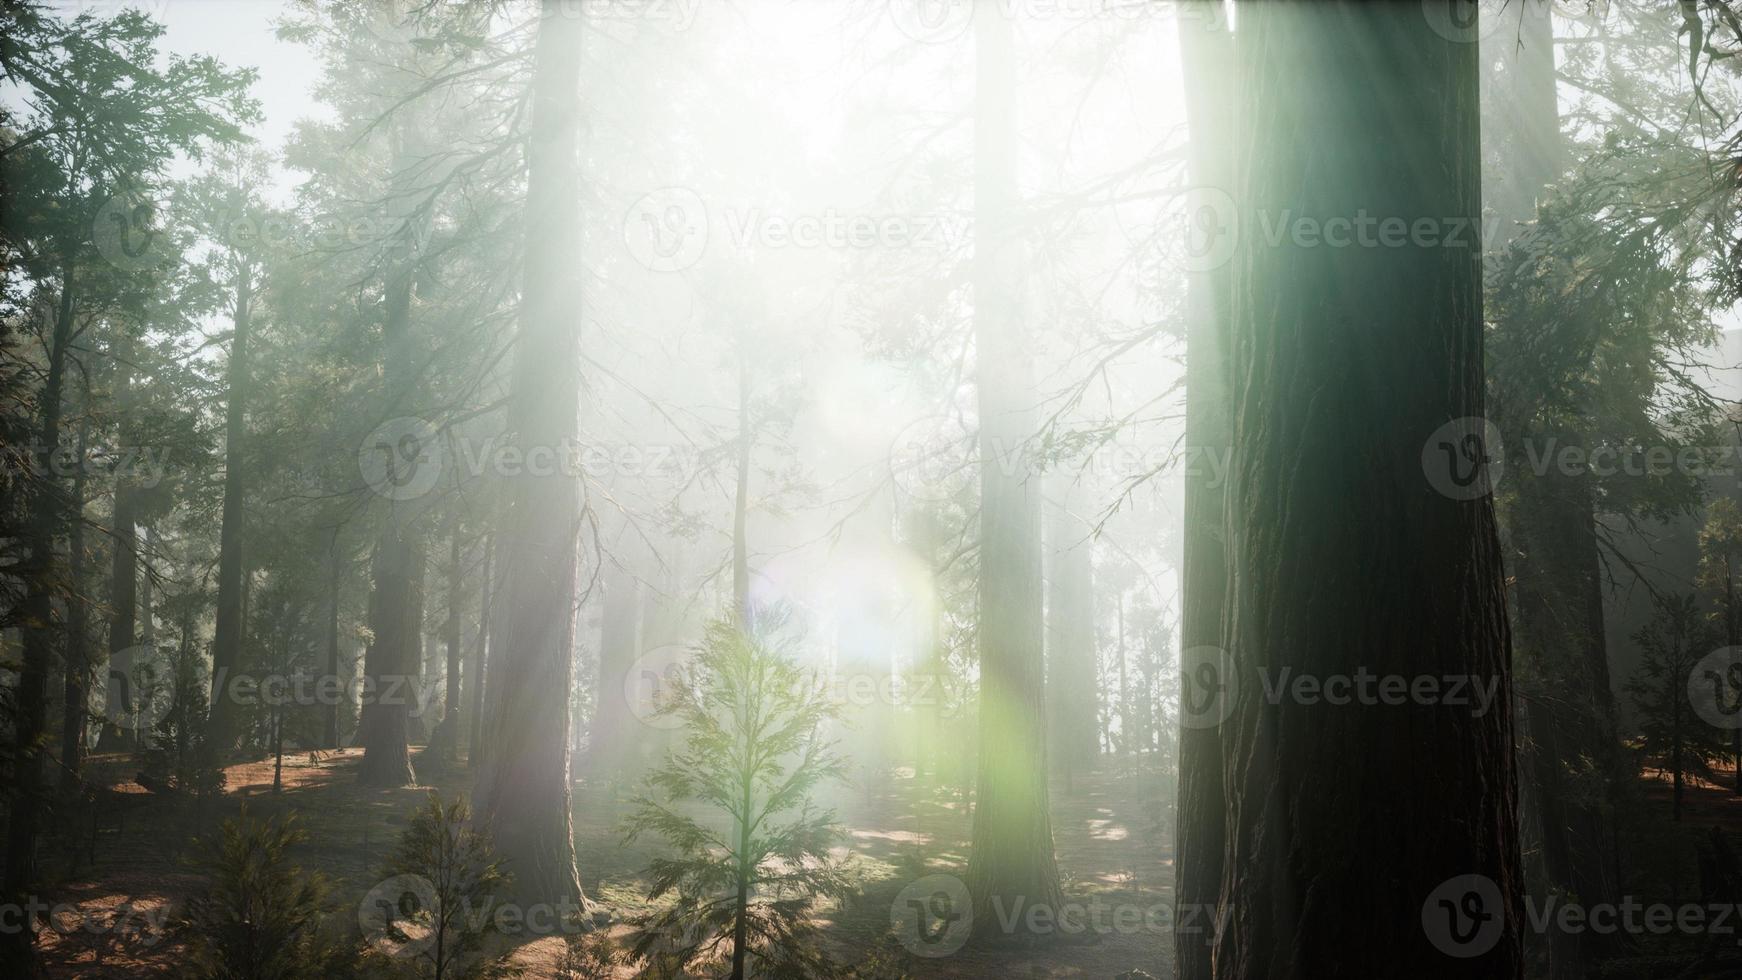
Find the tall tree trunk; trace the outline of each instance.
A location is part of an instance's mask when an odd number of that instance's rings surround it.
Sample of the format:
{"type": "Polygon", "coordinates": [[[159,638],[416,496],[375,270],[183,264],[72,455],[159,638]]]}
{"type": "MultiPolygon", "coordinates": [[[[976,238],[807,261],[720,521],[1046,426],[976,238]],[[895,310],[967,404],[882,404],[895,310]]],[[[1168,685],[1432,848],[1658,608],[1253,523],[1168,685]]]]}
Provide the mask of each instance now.
{"type": "Polygon", "coordinates": [[[734,610],[744,628],[750,627],[751,620],[747,533],[749,476],[754,430],[750,414],[750,388],[749,367],[744,353],[740,349],[738,369],[738,419],[739,423],[736,484],[734,501],[733,550],[734,610]]]}
{"type": "MultiPolygon", "coordinates": [[[[42,813],[44,768],[47,757],[47,717],[48,683],[55,656],[54,596],[64,588],[54,542],[65,517],[62,489],[49,463],[53,455],[45,458],[32,494],[24,544],[29,566],[24,571],[25,591],[19,609],[23,646],[16,697],[14,777],[7,824],[7,848],[4,875],[4,899],[18,908],[27,902],[37,878],[36,845],[42,813]]],[[[40,443],[45,454],[55,453],[59,444],[67,351],[72,337],[74,308],[72,260],[68,257],[61,265],[61,291],[49,345],[45,379],[40,402],[40,443]]],[[[0,964],[10,976],[28,976],[35,970],[34,928],[0,931],[0,964]]]]}
{"type": "Polygon", "coordinates": [[[358,773],[363,785],[382,787],[414,785],[416,778],[410,756],[409,726],[413,695],[421,675],[423,600],[425,569],[424,543],[420,531],[410,526],[401,508],[394,507],[374,554],[369,614],[374,638],[365,655],[365,697],[359,720],[357,741],[365,747],[358,773]]]}
{"type": "MultiPolygon", "coordinates": [[[[503,608],[496,625],[486,682],[486,708],[475,796],[480,820],[494,832],[497,845],[515,876],[514,891],[520,901],[590,905],[581,888],[575,857],[571,811],[569,726],[581,499],[576,479],[559,472],[541,476],[522,473],[504,479],[506,505],[501,530],[503,608]]],[[[581,275],[579,159],[579,69],[581,22],[562,0],[544,0],[536,43],[528,156],[526,262],[508,416],[508,435],[523,450],[560,451],[576,440],[579,410],[581,275]]]]}
{"type": "Polygon", "coordinates": [[[484,684],[487,672],[486,664],[491,627],[490,616],[495,592],[494,537],[486,534],[483,567],[481,575],[479,627],[469,682],[470,698],[468,756],[468,765],[474,765],[480,757],[484,696],[484,684]]]}
{"type": "Polygon", "coordinates": [[[234,749],[236,707],[224,693],[239,668],[245,626],[243,536],[244,521],[246,417],[249,389],[249,346],[252,327],[252,278],[245,265],[238,273],[234,302],[233,335],[227,374],[226,447],[220,535],[217,606],[213,642],[213,672],[206,744],[219,763],[234,749]]]}
{"type": "Polygon", "coordinates": [[[457,762],[460,743],[461,708],[463,703],[462,677],[461,614],[464,607],[464,580],[462,563],[461,526],[456,514],[450,525],[447,579],[447,616],[443,624],[443,641],[445,657],[443,712],[430,744],[433,756],[444,766],[457,762]]]}
{"type": "Polygon", "coordinates": [[[1516,830],[1508,635],[1500,555],[1490,498],[1454,499],[1424,464],[1423,444],[1447,422],[1483,413],[1477,47],[1438,34],[1418,5],[1342,3],[1242,5],[1237,40],[1237,203],[1242,254],[1233,269],[1232,350],[1234,456],[1229,497],[1229,649],[1243,684],[1281,675],[1466,677],[1496,690],[1484,714],[1468,703],[1394,705],[1241,694],[1221,728],[1229,815],[1221,905],[1228,918],[1213,958],[1215,977],[1521,977],[1521,888],[1516,830]],[[1397,247],[1325,247],[1325,240],[1262,234],[1276,220],[1356,221],[1362,215],[1445,222],[1432,241],[1397,247]]]}
{"type": "MultiPolygon", "coordinates": [[[[1224,646],[1223,623],[1228,569],[1222,487],[1213,483],[1218,467],[1206,464],[1208,455],[1227,453],[1230,441],[1227,364],[1228,270],[1224,264],[1199,269],[1194,262],[1187,286],[1185,445],[1181,642],[1183,666],[1194,670],[1213,669],[1223,662],[1213,653],[1224,646]]],[[[1182,709],[1179,736],[1177,821],[1173,859],[1176,903],[1204,911],[1218,907],[1226,835],[1221,733],[1215,718],[1182,709]]],[[[1188,172],[1194,186],[1210,187],[1231,173],[1229,135],[1233,85],[1232,39],[1221,4],[1199,3],[1191,16],[1176,21],[1189,133],[1188,172]]],[[[1204,934],[1178,930],[1173,938],[1179,980],[1209,980],[1213,947],[1204,934]]],[[[1201,684],[1223,680],[1187,674],[1181,680],[1201,684]]],[[[1216,247],[1219,242],[1173,242],[1180,247],[1216,247]]],[[[1208,696],[1208,691],[1189,690],[1185,696],[1208,696]]],[[[1201,203],[1188,194],[1185,208],[1201,203]]],[[[1207,231],[1191,225],[1188,235],[1207,231]]],[[[1121,691],[1125,687],[1121,652],[1121,691]]]]}
{"type": "MultiPolygon", "coordinates": [[[[1725,542],[1724,560],[1726,645],[1734,647],[1742,644],[1742,618],[1739,614],[1736,598],[1733,544],[1725,542]]],[[[1742,727],[1732,730],[1732,755],[1734,766],[1732,791],[1736,794],[1742,794],[1742,727]]]]}
{"type": "Polygon", "coordinates": [[[638,652],[637,632],[639,612],[637,581],[627,571],[613,567],[608,572],[603,588],[597,697],[589,748],[588,769],[598,778],[614,778],[622,767],[625,745],[635,736],[634,723],[627,700],[627,688],[638,652]]]}
{"type": "Polygon", "coordinates": [[[1120,730],[1116,745],[1120,756],[1128,756],[1132,749],[1132,722],[1131,701],[1129,693],[1128,662],[1124,610],[1124,593],[1115,594],[1117,645],[1116,653],[1118,672],[1118,714],[1120,730]]]}
{"type": "Polygon", "coordinates": [[[450,539],[448,587],[448,615],[445,625],[446,681],[443,723],[453,726],[457,744],[457,732],[463,695],[462,684],[461,613],[464,601],[464,589],[460,529],[456,520],[450,539]]]}
{"type": "Polygon", "coordinates": [[[981,500],[979,546],[980,573],[978,623],[980,671],[979,756],[967,884],[974,906],[974,936],[991,939],[1001,930],[995,909],[1023,904],[1057,909],[1061,896],[1050,822],[1044,680],[1039,474],[1027,465],[1026,441],[1033,435],[1032,382],[1021,298],[1024,250],[1017,233],[1013,88],[1015,79],[1011,22],[990,2],[982,2],[974,20],[976,48],[974,323],[978,397],[981,500]]]}
{"type": "MultiPolygon", "coordinates": [[[[131,697],[132,665],[139,605],[136,488],[128,467],[118,470],[114,491],[108,634],[108,666],[102,673],[106,692],[131,697]]],[[[119,331],[114,367],[116,373],[114,401],[123,414],[131,409],[134,345],[131,331],[124,328],[119,331]]],[[[105,724],[99,738],[99,751],[112,751],[127,745],[117,725],[105,724]]],[[[132,446],[132,428],[124,414],[120,429],[123,446],[132,446]]],[[[119,706],[105,696],[105,715],[111,719],[117,716],[119,706]]]]}
{"type": "Polygon", "coordinates": [[[70,525],[68,533],[69,586],[66,603],[68,622],[63,694],[64,702],[61,759],[61,781],[63,794],[72,795],[80,792],[84,760],[91,668],[89,636],[89,616],[85,572],[87,561],[83,511],[86,498],[90,395],[88,383],[83,393],[81,417],[77,445],[77,463],[69,509],[70,525]]]}
{"type": "MultiPolygon", "coordinates": [[[[423,672],[423,617],[426,550],[422,498],[416,495],[403,499],[389,493],[382,498],[387,507],[376,546],[370,610],[374,640],[365,659],[366,691],[373,687],[376,696],[363,704],[357,736],[365,751],[358,775],[365,785],[381,787],[413,785],[416,779],[410,756],[411,693],[423,672]]],[[[392,199],[392,207],[404,220],[385,279],[382,336],[383,420],[405,410],[417,380],[415,336],[411,309],[418,266],[412,218],[404,213],[407,191],[392,199]]],[[[416,166],[414,158],[406,149],[404,132],[393,130],[393,157],[400,180],[416,166]]]]}
{"type": "Polygon", "coordinates": [[[1050,535],[1046,638],[1048,726],[1052,736],[1051,753],[1056,770],[1065,776],[1067,791],[1074,785],[1075,778],[1093,768],[1100,748],[1098,689],[1099,683],[1094,621],[1091,549],[1086,530],[1069,510],[1071,482],[1067,476],[1055,481],[1055,499],[1050,506],[1050,535]]]}
{"type": "Polygon", "coordinates": [[[919,725],[915,764],[916,776],[938,782],[943,781],[945,750],[944,723],[948,644],[944,578],[947,553],[946,537],[938,514],[930,505],[924,505],[914,514],[915,544],[922,552],[928,571],[930,590],[926,608],[927,620],[919,670],[921,683],[927,686],[929,696],[921,697],[916,705],[919,725]]]}
{"type": "MultiPolygon", "coordinates": [[[[1606,644],[1595,501],[1588,477],[1549,471],[1538,476],[1518,466],[1515,503],[1500,516],[1514,553],[1515,611],[1525,743],[1521,748],[1521,774],[1529,781],[1524,814],[1541,841],[1542,870],[1562,900],[1576,898],[1588,905],[1613,903],[1621,897],[1609,857],[1617,838],[1609,810],[1616,778],[1622,778],[1606,644]],[[1583,760],[1595,760],[1597,787],[1575,785],[1589,776],[1583,760]]],[[[1500,129],[1493,189],[1486,195],[1509,238],[1534,218],[1545,187],[1557,181],[1564,162],[1556,88],[1551,5],[1545,0],[1526,0],[1503,12],[1504,24],[1485,39],[1485,59],[1504,69],[1489,72],[1488,103],[1500,129]]],[[[1626,939],[1590,930],[1550,930],[1550,976],[1556,980],[1583,978],[1596,960],[1626,939]]],[[[1555,439],[1564,445],[1584,445],[1583,431],[1546,429],[1533,418],[1511,421],[1500,415],[1506,442],[1555,439]]],[[[1533,324],[1501,324],[1502,330],[1532,330],[1533,324]]]]}
{"type": "MultiPolygon", "coordinates": [[[[339,545],[341,526],[336,522],[331,530],[328,545],[328,571],[326,587],[325,660],[324,674],[335,691],[343,688],[339,676],[339,623],[342,565],[339,545]]],[[[336,750],[341,746],[340,723],[341,700],[335,697],[325,712],[323,742],[326,748],[336,750]]]]}

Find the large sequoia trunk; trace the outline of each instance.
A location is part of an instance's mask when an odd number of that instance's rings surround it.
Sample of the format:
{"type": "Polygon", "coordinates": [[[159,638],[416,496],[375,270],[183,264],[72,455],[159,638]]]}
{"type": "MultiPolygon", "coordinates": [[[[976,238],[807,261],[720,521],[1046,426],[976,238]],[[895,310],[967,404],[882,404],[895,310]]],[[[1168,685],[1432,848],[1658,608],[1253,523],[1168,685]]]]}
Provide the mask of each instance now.
{"type": "Polygon", "coordinates": [[[1222,730],[1229,815],[1222,902],[1228,918],[1214,956],[1217,977],[1520,976],[1521,901],[1510,708],[1509,637],[1492,500],[1456,491],[1466,472],[1436,473],[1423,445],[1448,422],[1484,412],[1480,273],[1477,49],[1438,34],[1418,4],[1244,4],[1236,40],[1239,251],[1233,269],[1234,455],[1229,503],[1230,552],[1229,645],[1242,689],[1222,730]],[[1492,705],[1269,699],[1259,681],[1285,670],[1322,679],[1336,675],[1463,676],[1496,688],[1492,705]],[[1371,227],[1365,245],[1330,246],[1325,238],[1265,236],[1267,222],[1355,220],[1362,215],[1431,221],[1438,234],[1387,245],[1371,227]]]}
{"type": "Polygon", "coordinates": [[[224,693],[239,667],[245,624],[243,543],[246,418],[249,389],[249,347],[252,324],[252,274],[246,264],[240,262],[234,300],[232,344],[230,348],[227,381],[225,472],[222,499],[216,618],[213,642],[213,673],[206,745],[221,760],[234,748],[236,707],[224,693]]]}
{"type": "Polygon", "coordinates": [[[967,883],[974,907],[973,934],[986,939],[1000,933],[998,908],[1058,905],[1061,895],[1050,824],[1044,682],[1040,505],[1040,477],[1027,466],[1026,440],[1033,434],[1031,365],[1023,338],[1022,247],[1017,235],[1012,92],[1015,78],[1010,21],[986,3],[975,18],[976,56],[974,323],[979,415],[980,518],[979,649],[979,756],[967,883]]]}
{"type": "MultiPolygon", "coordinates": [[[[515,877],[513,890],[521,904],[544,902],[575,908],[589,904],[581,890],[572,835],[569,728],[581,498],[578,480],[558,469],[549,475],[516,474],[504,480],[506,505],[499,537],[501,598],[487,671],[485,713],[475,797],[478,812],[515,877]]],[[[536,43],[528,159],[526,265],[508,411],[508,437],[524,451],[559,451],[576,441],[579,409],[581,272],[578,168],[580,20],[559,0],[545,0],[536,43]]]]}
{"type": "MultiPolygon", "coordinates": [[[[1185,431],[1187,450],[1184,490],[1181,650],[1221,648],[1227,569],[1222,487],[1215,484],[1208,454],[1225,454],[1229,441],[1227,359],[1227,266],[1211,264],[1209,268],[1196,269],[1188,281],[1185,431]]],[[[1174,852],[1176,902],[1186,907],[1215,908],[1221,887],[1225,808],[1219,726],[1182,713],[1179,741],[1178,802],[1174,852]]],[[[1232,40],[1220,4],[1203,3],[1177,25],[1190,138],[1188,165],[1192,183],[1209,187],[1229,173],[1228,117],[1232,101],[1232,40]]],[[[1173,937],[1177,974],[1181,980],[1207,980],[1211,975],[1211,944],[1203,934],[1178,930],[1173,937]]],[[[1121,724],[1127,724],[1123,651],[1121,655],[1121,724]]],[[[1193,243],[1179,240],[1173,247],[1187,247],[1193,243]]]]}

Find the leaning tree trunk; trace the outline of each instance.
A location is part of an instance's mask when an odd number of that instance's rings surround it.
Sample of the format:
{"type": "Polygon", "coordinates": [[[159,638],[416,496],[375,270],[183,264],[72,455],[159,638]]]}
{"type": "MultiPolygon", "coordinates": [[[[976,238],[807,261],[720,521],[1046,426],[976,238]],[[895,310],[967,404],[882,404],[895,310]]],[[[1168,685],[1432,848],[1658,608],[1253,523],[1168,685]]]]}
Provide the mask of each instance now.
{"type": "MultiPolygon", "coordinates": [[[[1237,38],[1236,180],[1230,203],[1240,219],[1231,317],[1234,451],[1229,498],[1229,644],[1238,690],[1222,728],[1228,812],[1222,905],[1228,920],[1215,949],[1214,976],[1232,978],[1419,976],[1520,977],[1521,887],[1516,833],[1508,627],[1492,502],[1466,466],[1453,473],[1423,447],[1451,422],[1484,411],[1476,45],[1447,39],[1416,4],[1243,4],[1237,38]],[[1265,696],[1283,670],[1320,679],[1343,676],[1467,677],[1496,690],[1485,713],[1470,705],[1265,696]],[[1385,241],[1377,224],[1362,238],[1355,220],[1431,221],[1436,235],[1385,241]],[[1298,219],[1325,234],[1268,238],[1266,227],[1298,219]]],[[[1446,437],[1482,458],[1482,426],[1446,437]]]]}
{"type": "MultiPolygon", "coordinates": [[[[1228,271],[1211,250],[1189,265],[1186,343],[1185,446],[1181,648],[1193,652],[1191,667],[1203,669],[1213,661],[1197,653],[1222,648],[1227,566],[1222,487],[1213,482],[1219,469],[1209,463],[1225,458],[1229,443],[1227,357],[1228,271]]],[[[1214,910],[1219,898],[1226,833],[1220,733],[1213,714],[1207,718],[1188,707],[1181,714],[1174,864],[1175,897],[1180,906],[1214,910]]],[[[1229,175],[1229,126],[1232,87],[1232,40],[1220,4],[1200,3],[1177,26],[1190,136],[1188,166],[1192,184],[1207,187],[1229,175]]],[[[1179,980],[1209,980],[1213,945],[1203,933],[1177,930],[1173,939],[1179,980]]],[[[1167,244],[1188,249],[1188,258],[1220,246],[1220,242],[1187,238],[1167,244]]],[[[1201,191],[1186,195],[1187,236],[1207,232],[1190,224],[1201,191]]],[[[1181,675],[1183,681],[1200,683],[1214,679],[1181,675]]],[[[1186,696],[1208,696],[1208,691],[1188,690],[1186,696]]],[[[1121,705],[1125,702],[1121,649],[1121,705]]]]}
{"type": "Polygon", "coordinates": [[[1050,823],[1044,681],[1040,504],[1040,475],[1027,467],[1026,441],[1033,433],[1031,365],[1023,337],[1022,250],[1013,213],[1017,204],[1012,91],[1015,77],[1010,23],[988,1],[975,16],[976,57],[974,321],[979,417],[980,514],[978,635],[980,664],[979,753],[967,886],[974,904],[973,935],[991,939],[1000,929],[996,908],[1039,906],[1057,909],[1061,894],[1050,823]]]}
{"type": "Polygon", "coordinates": [[[244,620],[244,595],[243,526],[246,417],[249,389],[249,347],[252,324],[252,279],[245,263],[239,268],[234,303],[233,334],[227,376],[225,463],[220,532],[217,606],[213,640],[212,683],[206,745],[219,764],[234,747],[236,706],[223,694],[240,665],[244,620]]]}
{"type": "MultiPolygon", "coordinates": [[[[581,499],[577,480],[559,469],[546,475],[519,473],[504,479],[505,505],[500,533],[501,600],[487,673],[485,718],[475,796],[479,817],[490,829],[514,879],[517,900],[589,906],[579,882],[572,830],[569,726],[581,499]]],[[[523,451],[560,452],[577,439],[580,367],[578,325],[581,305],[579,147],[579,88],[580,22],[561,0],[545,0],[536,41],[528,154],[525,269],[508,411],[508,438],[523,451]]]]}

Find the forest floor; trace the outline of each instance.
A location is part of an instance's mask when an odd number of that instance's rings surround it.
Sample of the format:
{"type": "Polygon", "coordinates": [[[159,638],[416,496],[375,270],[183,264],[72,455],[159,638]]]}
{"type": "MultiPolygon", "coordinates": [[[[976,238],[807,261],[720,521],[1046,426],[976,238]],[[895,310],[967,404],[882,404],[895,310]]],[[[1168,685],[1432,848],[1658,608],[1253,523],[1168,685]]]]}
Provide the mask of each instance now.
{"type": "MultiPolygon", "coordinates": [[[[1053,787],[1053,828],[1067,902],[1101,904],[1101,934],[1077,933],[1030,946],[967,947],[943,957],[912,957],[897,941],[891,910],[906,883],[928,875],[964,873],[970,826],[962,795],[925,786],[898,773],[874,788],[859,784],[832,800],[845,830],[845,851],[862,866],[863,895],[845,908],[825,910],[817,921],[830,954],[862,968],[873,964],[889,976],[1110,978],[1134,968],[1169,976],[1171,934],[1159,913],[1171,894],[1171,822],[1154,781],[1130,772],[1100,771],[1053,787]]],[[[259,817],[295,810],[310,838],[294,852],[305,867],[329,877],[339,910],[351,909],[382,876],[381,865],[412,811],[433,788],[449,799],[471,790],[469,773],[418,770],[422,787],[375,791],[358,786],[353,775],[361,753],[346,751],[317,758],[302,754],[286,758],[282,793],[273,793],[271,762],[232,766],[224,799],[193,829],[185,805],[148,793],[131,780],[135,765],[129,756],[96,756],[90,772],[124,796],[112,798],[93,838],[87,820],[45,844],[47,863],[65,871],[44,902],[67,907],[52,914],[58,926],[40,939],[51,976],[89,978],[169,976],[185,971],[180,943],[155,922],[194,892],[200,879],[186,864],[193,837],[244,807],[259,817]]],[[[618,916],[610,935],[626,946],[632,920],[648,910],[646,866],[662,845],[647,838],[623,845],[621,822],[629,809],[624,788],[579,782],[575,785],[575,837],[584,888],[618,916]]],[[[561,937],[547,937],[512,948],[513,961],[533,977],[551,977],[564,947],[561,937]]]]}

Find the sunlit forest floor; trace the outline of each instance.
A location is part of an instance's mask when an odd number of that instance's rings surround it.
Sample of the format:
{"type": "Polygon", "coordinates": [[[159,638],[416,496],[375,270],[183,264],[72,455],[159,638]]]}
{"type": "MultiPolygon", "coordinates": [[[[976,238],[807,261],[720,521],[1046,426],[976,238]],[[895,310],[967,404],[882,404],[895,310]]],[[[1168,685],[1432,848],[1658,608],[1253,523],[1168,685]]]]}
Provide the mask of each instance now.
{"type": "MultiPolygon", "coordinates": [[[[863,896],[847,908],[829,910],[820,924],[831,952],[846,962],[897,976],[1111,977],[1138,968],[1160,977],[1170,974],[1171,937],[1155,929],[1115,932],[1088,941],[1066,936],[1034,948],[963,949],[945,958],[919,959],[901,948],[891,928],[890,904],[906,883],[930,873],[961,873],[966,865],[970,813],[961,792],[923,785],[900,771],[874,786],[861,782],[836,800],[848,847],[863,869],[863,896]]],[[[227,772],[227,793],[199,820],[205,832],[244,806],[261,816],[296,810],[310,834],[295,856],[330,879],[337,909],[350,911],[381,877],[381,865],[415,805],[433,788],[449,798],[470,791],[472,777],[463,769],[441,773],[419,763],[420,788],[375,790],[358,787],[354,774],[361,752],[286,756],[282,792],[273,794],[271,761],[233,766],[227,772]]],[[[94,838],[89,820],[58,828],[49,861],[69,871],[47,900],[77,905],[86,918],[103,921],[126,902],[143,911],[176,904],[199,884],[184,862],[195,833],[190,805],[150,793],[131,781],[137,765],[130,755],[94,756],[91,771],[114,791],[99,804],[94,838]]],[[[1168,900],[1171,887],[1171,815],[1155,778],[1109,764],[1107,769],[1053,787],[1053,821],[1059,865],[1068,899],[1151,908],[1168,900]]],[[[626,787],[582,782],[575,789],[575,833],[584,887],[619,915],[611,934],[626,945],[630,921],[648,909],[644,871],[657,843],[622,844],[621,822],[628,809],[626,787]]],[[[75,931],[44,934],[43,947],[52,977],[175,976],[181,951],[175,938],[75,931]]],[[[563,947],[561,937],[549,937],[512,947],[513,961],[532,977],[552,976],[563,947]]]]}

